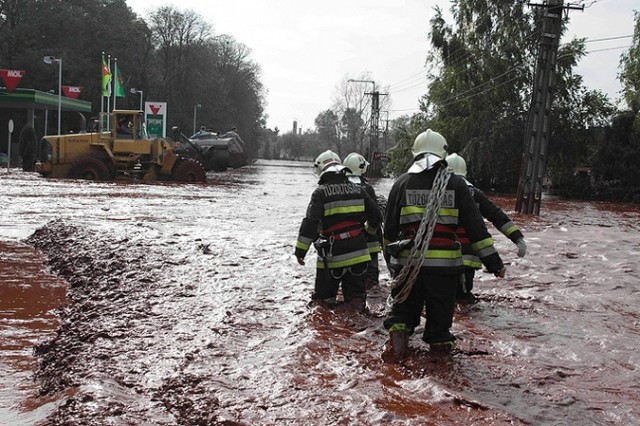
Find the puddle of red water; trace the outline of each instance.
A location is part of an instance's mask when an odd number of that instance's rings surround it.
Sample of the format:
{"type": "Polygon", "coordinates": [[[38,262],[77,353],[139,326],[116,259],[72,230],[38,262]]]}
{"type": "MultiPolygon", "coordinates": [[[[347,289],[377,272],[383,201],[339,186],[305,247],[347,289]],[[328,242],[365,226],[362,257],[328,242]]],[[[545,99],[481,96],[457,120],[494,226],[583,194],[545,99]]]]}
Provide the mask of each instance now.
{"type": "Polygon", "coordinates": [[[54,409],[56,404],[52,398],[38,398],[38,387],[33,378],[37,363],[33,355],[33,347],[36,342],[52,334],[59,325],[57,318],[53,310],[65,303],[65,284],[47,272],[43,266],[44,259],[30,246],[9,242],[0,242],[0,352],[2,356],[0,360],[0,424],[7,425],[30,424],[42,420],[54,409]]]}

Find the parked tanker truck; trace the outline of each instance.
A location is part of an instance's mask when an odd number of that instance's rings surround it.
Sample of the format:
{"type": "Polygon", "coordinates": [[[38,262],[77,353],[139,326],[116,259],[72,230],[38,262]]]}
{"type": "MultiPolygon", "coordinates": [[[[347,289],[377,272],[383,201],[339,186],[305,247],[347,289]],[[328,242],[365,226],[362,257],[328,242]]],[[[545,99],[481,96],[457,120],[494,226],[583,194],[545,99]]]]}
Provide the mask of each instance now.
{"type": "Polygon", "coordinates": [[[102,180],[125,179],[138,179],[150,181],[206,182],[206,172],[202,163],[196,159],[179,153],[179,144],[164,138],[149,138],[144,124],[142,111],[132,110],[115,110],[109,113],[101,113],[96,128],[91,132],[72,134],[47,136],[43,137],[38,146],[38,158],[35,166],[37,172],[46,177],[102,180]]]}

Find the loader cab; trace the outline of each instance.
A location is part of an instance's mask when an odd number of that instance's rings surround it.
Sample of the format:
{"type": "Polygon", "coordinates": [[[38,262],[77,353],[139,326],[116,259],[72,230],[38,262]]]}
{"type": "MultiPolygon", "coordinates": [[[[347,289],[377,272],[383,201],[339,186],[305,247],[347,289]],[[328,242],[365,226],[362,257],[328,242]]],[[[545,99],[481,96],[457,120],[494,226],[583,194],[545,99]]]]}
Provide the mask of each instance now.
{"type": "Polygon", "coordinates": [[[151,145],[143,118],[143,112],[136,110],[115,110],[110,113],[102,113],[100,122],[101,126],[101,138],[109,140],[102,142],[109,145],[114,154],[120,153],[151,154],[151,145]]]}
{"type": "Polygon", "coordinates": [[[138,110],[115,110],[113,111],[100,113],[100,117],[98,126],[99,132],[102,136],[114,139],[148,139],[148,135],[144,121],[143,112],[138,110]]]}
{"type": "Polygon", "coordinates": [[[115,110],[110,113],[107,113],[106,121],[110,124],[109,131],[114,139],[149,139],[144,121],[143,112],[138,110],[115,110]]]}
{"type": "Polygon", "coordinates": [[[134,139],[134,121],[133,116],[125,114],[117,116],[117,123],[115,127],[116,134],[116,138],[129,139],[134,139]]]}

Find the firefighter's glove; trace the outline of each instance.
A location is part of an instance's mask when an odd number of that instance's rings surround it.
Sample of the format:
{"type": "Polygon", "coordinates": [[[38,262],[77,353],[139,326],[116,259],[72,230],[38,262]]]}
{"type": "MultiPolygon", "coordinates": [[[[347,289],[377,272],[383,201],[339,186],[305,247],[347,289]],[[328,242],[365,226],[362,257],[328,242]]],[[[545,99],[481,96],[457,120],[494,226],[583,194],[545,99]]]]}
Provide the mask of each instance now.
{"type": "Polygon", "coordinates": [[[364,228],[367,233],[371,235],[376,235],[376,233],[378,228],[371,227],[367,221],[364,225],[364,228]]]}
{"type": "Polygon", "coordinates": [[[410,249],[413,245],[414,240],[408,239],[405,239],[391,243],[386,246],[386,252],[390,255],[396,258],[399,258],[402,251],[406,249],[410,249]]]}
{"type": "Polygon", "coordinates": [[[518,248],[517,256],[520,257],[524,257],[526,254],[527,250],[527,246],[525,242],[524,238],[519,238],[515,243],[518,248]]]}

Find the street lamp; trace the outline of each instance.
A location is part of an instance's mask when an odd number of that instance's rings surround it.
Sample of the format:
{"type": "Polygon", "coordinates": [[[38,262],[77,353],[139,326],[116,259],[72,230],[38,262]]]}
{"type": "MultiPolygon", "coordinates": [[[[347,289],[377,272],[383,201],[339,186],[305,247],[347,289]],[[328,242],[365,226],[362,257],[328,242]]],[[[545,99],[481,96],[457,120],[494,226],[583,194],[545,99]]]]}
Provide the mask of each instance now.
{"type": "Polygon", "coordinates": [[[201,108],[201,104],[196,104],[195,106],[194,104],[193,123],[193,133],[191,134],[195,134],[196,132],[196,125],[197,109],[200,108],[201,108]]]}
{"type": "Polygon", "coordinates": [[[358,82],[363,83],[371,83],[373,86],[373,91],[375,91],[375,81],[369,80],[347,79],[349,80],[346,81],[354,83],[358,82]]]}
{"type": "Polygon", "coordinates": [[[140,95],[140,110],[143,111],[143,90],[139,90],[135,88],[131,88],[130,91],[130,93],[135,94],[137,94],[136,93],[140,95]]]}
{"type": "Polygon", "coordinates": [[[59,65],[59,74],[58,95],[58,136],[62,135],[61,134],[61,110],[62,88],[62,58],[57,58],[53,56],[46,56],[42,59],[45,63],[50,64],[57,62],[59,65]]]}

